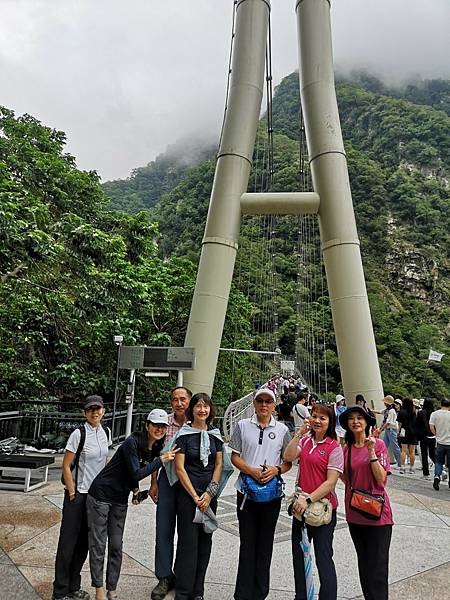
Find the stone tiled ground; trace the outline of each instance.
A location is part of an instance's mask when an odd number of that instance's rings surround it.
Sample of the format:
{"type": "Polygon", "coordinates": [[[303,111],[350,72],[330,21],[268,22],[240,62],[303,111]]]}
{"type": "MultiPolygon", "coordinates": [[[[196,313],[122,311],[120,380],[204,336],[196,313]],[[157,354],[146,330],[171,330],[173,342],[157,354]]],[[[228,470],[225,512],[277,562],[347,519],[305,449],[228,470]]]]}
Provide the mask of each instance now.
{"type": "MultiPolygon", "coordinates": [[[[450,557],[450,490],[446,483],[438,493],[432,489],[431,482],[422,480],[419,473],[414,475],[393,475],[390,480],[389,492],[393,505],[395,521],[390,560],[390,599],[397,600],[412,598],[419,600],[441,600],[448,596],[450,557]]],[[[57,460],[48,485],[29,494],[0,491],[0,596],[2,600],[50,600],[54,559],[58,536],[62,493],[57,460]]],[[[124,540],[125,555],[119,587],[121,600],[150,597],[150,592],[156,580],[153,573],[155,508],[150,501],[129,509],[124,540]]],[[[232,478],[223,495],[217,512],[222,526],[214,535],[213,551],[207,575],[206,597],[218,600],[230,600],[233,596],[233,587],[236,574],[238,549],[236,509],[232,478]]],[[[280,600],[293,597],[293,580],[290,544],[290,521],[287,513],[282,513],[277,528],[271,574],[271,591],[268,600],[280,600]]],[[[340,600],[359,598],[361,593],[356,570],[356,558],[345,522],[343,513],[339,509],[334,548],[339,584],[338,592],[340,600]]],[[[88,590],[90,585],[88,569],[86,564],[83,573],[83,586],[88,590]]],[[[287,474],[286,479],[288,493],[294,484],[294,475],[287,474]]],[[[342,500],[343,489],[339,483],[338,493],[342,500]]],[[[173,598],[173,592],[167,598],[173,598]]]]}

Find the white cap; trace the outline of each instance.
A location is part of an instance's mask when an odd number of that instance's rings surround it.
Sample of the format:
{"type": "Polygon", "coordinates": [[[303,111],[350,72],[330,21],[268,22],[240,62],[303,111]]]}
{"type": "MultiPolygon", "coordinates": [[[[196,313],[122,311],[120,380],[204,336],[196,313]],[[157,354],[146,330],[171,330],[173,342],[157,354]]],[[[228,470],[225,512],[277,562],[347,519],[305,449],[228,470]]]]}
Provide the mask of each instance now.
{"type": "Polygon", "coordinates": [[[274,403],[276,402],[276,398],[274,392],[269,388],[259,388],[256,392],[254,396],[254,400],[263,395],[268,396],[272,399],[274,403]]]}
{"type": "Polygon", "coordinates": [[[339,394],[337,394],[336,397],[336,403],[343,402],[341,401],[345,400],[345,397],[343,395],[339,394]]]}
{"type": "Polygon", "coordinates": [[[402,400],[398,398],[394,400],[394,403],[399,405],[402,406],[402,400]]]}
{"type": "Polygon", "coordinates": [[[150,422],[154,424],[163,424],[167,426],[168,424],[168,415],[166,411],[161,409],[153,409],[149,414],[147,418],[147,422],[150,422]]]}

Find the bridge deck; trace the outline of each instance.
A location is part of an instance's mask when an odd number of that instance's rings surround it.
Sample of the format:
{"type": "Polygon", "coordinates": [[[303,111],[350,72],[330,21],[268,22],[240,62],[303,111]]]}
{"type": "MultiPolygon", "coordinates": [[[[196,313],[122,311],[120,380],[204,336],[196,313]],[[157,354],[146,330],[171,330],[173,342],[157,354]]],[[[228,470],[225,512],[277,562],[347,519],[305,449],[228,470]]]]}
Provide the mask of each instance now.
{"type": "MultiPolygon", "coordinates": [[[[450,564],[450,489],[443,483],[439,492],[432,490],[431,481],[424,481],[417,475],[392,475],[389,487],[396,522],[390,554],[390,600],[402,600],[413,597],[417,600],[440,600],[448,595],[448,575],[450,564]]],[[[27,494],[16,492],[0,492],[0,572],[2,580],[2,596],[9,599],[46,600],[50,598],[54,559],[58,535],[62,499],[59,464],[62,459],[59,455],[50,469],[49,483],[45,487],[27,494]]],[[[125,555],[118,591],[121,598],[148,598],[155,581],[153,566],[154,554],[155,508],[149,500],[138,507],[130,506],[127,519],[124,546],[125,555]]],[[[220,530],[214,534],[211,562],[207,573],[206,598],[228,600],[232,598],[237,565],[238,539],[234,500],[233,477],[226,488],[219,507],[220,530]]],[[[285,600],[293,597],[293,576],[291,562],[289,519],[285,513],[280,518],[276,536],[271,574],[271,591],[268,600],[285,600]]],[[[340,600],[358,598],[361,592],[358,581],[355,555],[342,510],[339,510],[334,548],[338,578],[338,596],[340,600]]],[[[83,573],[83,584],[94,599],[86,563],[83,573]]],[[[286,475],[288,491],[294,486],[294,473],[286,475]]],[[[340,483],[338,493],[342,501],[343,488],[340,483]]],[[[166,597],[173,598],[173,592],[166,597]]]]}

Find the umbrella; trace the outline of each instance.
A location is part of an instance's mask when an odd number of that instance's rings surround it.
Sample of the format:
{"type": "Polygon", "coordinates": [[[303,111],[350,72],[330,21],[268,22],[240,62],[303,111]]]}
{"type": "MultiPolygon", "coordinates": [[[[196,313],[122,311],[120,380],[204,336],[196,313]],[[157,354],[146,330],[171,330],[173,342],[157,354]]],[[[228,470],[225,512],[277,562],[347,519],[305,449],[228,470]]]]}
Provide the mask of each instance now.
{"type": "Polygon", "coordinates": [[[300,546],[303,552],[305,573],[306,588],[307,600],[314,600],[314,588],[312,566],[311,545],[308,538],[306,527],[302,527],[302,538],[300,544],[300,546]]]}

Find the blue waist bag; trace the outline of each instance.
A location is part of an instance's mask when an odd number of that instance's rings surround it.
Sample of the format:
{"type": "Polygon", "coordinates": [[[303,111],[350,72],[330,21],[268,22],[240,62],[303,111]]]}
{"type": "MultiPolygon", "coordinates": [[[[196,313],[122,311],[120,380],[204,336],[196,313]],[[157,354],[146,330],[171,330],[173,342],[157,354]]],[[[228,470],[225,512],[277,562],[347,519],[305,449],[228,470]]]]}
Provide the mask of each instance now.
{"type": "Polygon", "coordinates": [[[245,497],[254,502],[269,502],[275,499],[283,497],[284,493],[284,482],[281,477],[277,476],[273,478],[266,484],[261,484],[247,474],[241,473],[241,492],[244,493],[245,497]]]}

